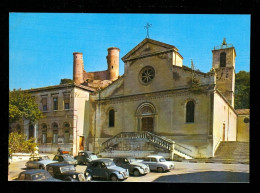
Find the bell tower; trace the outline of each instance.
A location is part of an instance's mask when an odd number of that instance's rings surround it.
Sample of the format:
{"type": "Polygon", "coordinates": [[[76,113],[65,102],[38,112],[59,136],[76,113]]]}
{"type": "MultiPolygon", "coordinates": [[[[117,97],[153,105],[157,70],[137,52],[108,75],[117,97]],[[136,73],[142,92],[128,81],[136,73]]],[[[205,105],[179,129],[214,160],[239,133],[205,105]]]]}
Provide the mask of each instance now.
{"type": "Polygon", "coordinates": [[[217,76],[216,85],[217,89],[223,94],[230,104],[234,107],[234,102],[235,82],[235,61],[236,53],[235,49],[232,44],[228,44],[226,43],[226,39],[225,38],[220,46],[215,46],[213,50],[212,49],[213,58],[213,62],[212,66],[216,71],[217,76]]]}

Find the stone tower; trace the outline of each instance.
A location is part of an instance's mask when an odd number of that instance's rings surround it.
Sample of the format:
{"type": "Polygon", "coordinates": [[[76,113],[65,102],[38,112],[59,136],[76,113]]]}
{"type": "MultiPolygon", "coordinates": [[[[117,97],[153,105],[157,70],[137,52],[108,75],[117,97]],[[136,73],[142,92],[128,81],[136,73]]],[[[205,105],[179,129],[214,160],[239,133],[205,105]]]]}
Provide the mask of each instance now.
{"type": "Polygon", "coordinates": [[[234,101],[235,81],[235,61],[236,53],[235,49],[232,44],[227,44],[225,39],[224,37],[223,43],[219,46],[215,46],[213,51],[212,49],[213,57],[213,67],[216,71],[217,75],[217,79],[216,84],[218,90],[223,94],[230,104],[234,107],[234,101]]]}
{"type": "Polygon", "coordinates": [[[119,72],[119,55],[120,49],[115,47],[111,47],[109,48],[108,49],[108,55],[106,56],[107,60],[108,68],[108,79],[112,81],[116,80],[117,78],[118,80],[119,72]]]}
{"type": "Polygon", "coordinates": [[[80,84],[84,82],[83,75],[84,68],[83,59],[83,54],[79,52],[74,52],[73,55],[73,79],[75,83],[80,84]]]}

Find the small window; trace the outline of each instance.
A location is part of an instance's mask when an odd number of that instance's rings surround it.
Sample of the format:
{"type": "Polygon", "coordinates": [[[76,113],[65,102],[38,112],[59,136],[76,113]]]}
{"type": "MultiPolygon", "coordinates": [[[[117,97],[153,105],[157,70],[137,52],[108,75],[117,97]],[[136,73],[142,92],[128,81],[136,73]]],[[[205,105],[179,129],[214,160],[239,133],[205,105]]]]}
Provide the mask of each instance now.
{"type": "Polygon", "coordinates": [[[42,103],[43,111],[47,111],[47,98],[42,98],[42,103]]]}
{"type": "Polygon", "coordinates": [[[58,142],[58,133],[55,129],[53,132],[53,144],[57,144],[58,142]]]}
{"type": "Polygon", "coordinates": [[[194,109],[195,105],[193,101],[189,101],[186,105],[186,122],[189,123],[193,123],[194,121],[194,109]]]}
{"type": "Polygon", "coordinates": [[[244,118],[244,123],[249,123],[249,118],[245,117],[247,118],[244,118]]]}
{"type": "Polygon", "coordinates": [[[43,144],[47,143],[47,133],[45,129],[42,133],[42,142],[43,144]]]}
{"type": "Polygon", "coordinates": [[[220,67],[226,67],[226,54],[227,53],[224,52],[220,53],[220,67]]]}
{"type": "Polygon", "coordinates": [[[58,98],[56,97],[54,98],[53,99],[53,110],[58,110],[58,98]]]}
{"type": "Polygon", "coordinates": [[[109,127],[114,127],[115,113],[113,109],[109,111],[109,127]]]}
{"type": "Polygon", "coordinates": [[[70,109],[70,98],[69,97],[65,97],[64,100],[64,109],[68,109],[66,110],[70,109]]]}

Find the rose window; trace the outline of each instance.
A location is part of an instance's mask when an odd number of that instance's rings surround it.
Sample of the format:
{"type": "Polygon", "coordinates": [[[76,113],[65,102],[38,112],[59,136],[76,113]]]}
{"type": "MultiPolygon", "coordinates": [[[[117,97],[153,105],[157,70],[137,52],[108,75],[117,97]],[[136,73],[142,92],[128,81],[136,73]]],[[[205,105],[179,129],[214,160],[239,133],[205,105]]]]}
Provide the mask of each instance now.
{"type": "Polygon", "coordinates": [[[140,75],[140,79],[144,84],[148,84],[150,82],[154,79],[155,73],[154,69],[151,67],[145,67],[141,70],[140,75]]]}

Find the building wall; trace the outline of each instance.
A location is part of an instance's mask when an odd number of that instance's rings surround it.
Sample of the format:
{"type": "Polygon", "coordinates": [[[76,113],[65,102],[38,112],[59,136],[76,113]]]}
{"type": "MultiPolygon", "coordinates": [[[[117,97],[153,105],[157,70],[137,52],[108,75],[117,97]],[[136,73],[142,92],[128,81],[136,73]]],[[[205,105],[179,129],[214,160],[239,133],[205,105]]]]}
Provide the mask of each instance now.
{"type": "Polygon", "coordinates": [[[217,148],[221,140],[222,141],[236,141],[236,134],[237,120],[237,116],[233,108],[230,106],[228,104],[219,93],[215,92],[214,95],[214,102],[213,123],[213,147],[214,153],[217,148]],[[225,129],[222,128],[224,127],[225,129]]]}
{"type": "Polygon", "coordinates": [[[250,117],[250,115],[238,115],[237,122],[237,141],[244,142],[249,142],[249,137],[250,123],[246,121],[245,120],[245,119],[249,119],[250,117]]]}
{"type": "Polygon", "coordinates": [[[84,146],[84,150],[86,145],[86,140],[88,136],[89,126],[89,92],[87,92],[84,90],[77,88],[75,88],[74,91],[74,114],[73,118],[74,124],[74,140],[75,142],[73,144],[73,155],[76,155],[80,149],[80,143],[81,137],[84,137],[83,142],[84,146]]]}

